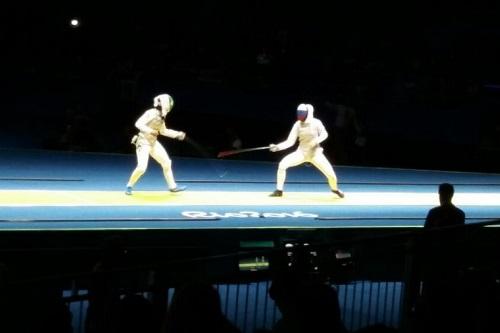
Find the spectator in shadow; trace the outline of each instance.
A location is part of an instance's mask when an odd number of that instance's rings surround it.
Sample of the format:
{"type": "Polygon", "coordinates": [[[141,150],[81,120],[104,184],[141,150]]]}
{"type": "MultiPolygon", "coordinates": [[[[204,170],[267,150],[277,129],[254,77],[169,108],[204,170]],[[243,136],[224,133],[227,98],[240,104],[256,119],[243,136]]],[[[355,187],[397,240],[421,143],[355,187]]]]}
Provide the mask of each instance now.
{"type": "Polygon", "coordinates": [[[280,333],[305,333],[313,332],[317,333],[326,332],[332,333],[343,332],[347,332],[341,319],[340,307],[336,289],[330,285],[319,280],[306,277],[299,273],[292,272],[281,274],[274,279],[268,294],[275,302],[282,315],[281,319],[277,321],[271,332],[280,333]]]}
{"type": "Polygon", "coordinates": [[[363,153],[363,149],[365,149],[367,139],[363,131],[356,109],[351,105],[344,102],[347,98],[339,95],[338,101],[327,100],[325,103],[325,107],[329,114],[329,117],[333,119],[334,132],[333,137],[333,148],[336,153],[336,163],[339,164],[355,163],[354,158],[363,153]]]}
{"type": "Polygon", "coordinates": [[[83,110],[81,105],[77,105],[73,108],[69,108],[66,112],[66,122],[64,130],[59,140],[59,146],[65,150],[81,152],[86,152],[97,151],[99,145],[96,139],[95,130],[91,124],[90,119],[84,110],[83,110]]]}
{"type": "Polygon", "coordinates": [[[427,215],[424,227],[428,229],[429,228],[443,227],[459,225],[465,225],[465,213],[459,208],[455,206],[452,202],[452,198],[454,194],[454,189],[453,185],[446,183],[442,183],[439,187],[439,194],[440,206],[435,207],[430,210],[427,215]]]}
{"type": "Polygon", "coordinates": [[[454,192],[454,186],[448,183],[442,183],[439,187],[440,206],[432,208],[428,213],[424,226],[425,232],[418,261],[419,272],[422,276],[422,281],[420,293],[420,308],[417,312],[419,319],[418,327],[423,331],[448,331],[452,332],[459,331],[470,331],[473,327],[473,314],[470,289],[464,273],[463,255],[461,242],[464,238],[462,230],[450,227],[465,225],[465,213],[460,209],[452,204],[452,199],[454,192]]]}
{"type": "Polygon", "coordinates": [[[180,288],[176,289],[167,315],[164,333],[198,333],[207,332],[230,333],[240,333],[240,330],[227,319],[222,311],[219,292],[210,284],[201,282],[187,284],[180,288]]]}
{"type": "Polygon", "coordinates": [[[120,301],[120,291],[113,287],[115,282],[112,271],[125,265],[126,261],[124,253],[124,239],[120,236],[105,237],[99,247],[100,256],[92,268],[92,274],[89,281],[88,292],[88,304],[87,313],[85,319],[85,333],[94,333],[109,332],[112,330],[114,310],[120,301]]]}
{"type": "Polygon", "coordinates": [[[22,284],[17,286],[11,285],[7,288],[5,288],[0,296],[0,332],[19,333],[29,333],[33,332],[42,333],[73,333],[72,320],[72,315],[66,303],[64,302],[61,289],[42,283],[32,282],[34,283],[22,284]]]}
{"type": "Polygon", "coordinates": [[[156,320],[154,317],[153,304],[142,295],[138,294],[130,294],[125,296],[116,303],[113,312],[113,321],[111,333],[149,333],[158,332],[159,328],[156,320]]]}
{"type": "Polygon", "coordinates": [[[267,47],[263,46],[257,54],[255,60],[256,58],[256,74],[257,82],[261,88],[267,88],[269,85],[271,73],[271,69],[273,61],[272,62],[272,57],[267,47]]]}
{"type": "Polygon", "coordinates": [[[232,149],[241,149],[243,145],[242,141],[235,128],[231,126],[229,126],[225,128],[225,132],[227,140],[227,141],[232,149]]]}

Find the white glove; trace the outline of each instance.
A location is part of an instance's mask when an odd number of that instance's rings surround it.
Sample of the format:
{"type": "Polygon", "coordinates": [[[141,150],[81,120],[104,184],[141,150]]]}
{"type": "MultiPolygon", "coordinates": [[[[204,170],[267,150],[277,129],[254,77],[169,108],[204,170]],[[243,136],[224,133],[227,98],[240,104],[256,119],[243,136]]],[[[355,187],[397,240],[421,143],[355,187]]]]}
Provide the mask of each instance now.
{"type": "Polygon", "coordinates": [[[186,133],[181,131],[176,137],[176,139],[181,141],[185,139],[186,135],[186,133]]]}
{"type": "Polygon", "coordinates": [[[279,149],[278,145],[274,144],[270,144],[269,147],[269,148],[271,152],[275,152],[279,151],[279,149]]]}

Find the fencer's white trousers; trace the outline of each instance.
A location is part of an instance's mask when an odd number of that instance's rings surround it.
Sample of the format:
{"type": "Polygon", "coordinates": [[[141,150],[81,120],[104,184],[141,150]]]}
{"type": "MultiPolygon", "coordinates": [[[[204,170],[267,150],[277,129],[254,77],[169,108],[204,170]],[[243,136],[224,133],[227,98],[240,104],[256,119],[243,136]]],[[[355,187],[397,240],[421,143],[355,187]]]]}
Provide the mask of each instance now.
{"type": "Polygon", "coordinates": [[[134,186],[147,169],[149,158],[149,156],[153,157],[161,166],[163,171],[164,176],[170,190],[177,187],[173,174],[172,169],[172,162],[167,153],[164,147],[157,141],[152,145],[139,145],[136,149],[137,162],[137,166],[132,173],[129,180],[127,186],[134,186]]]}
{"type": "Polygon", "coordinates": [[[322,149],[317,149],[313,154],[307,155],[301,150],[299,149],[284,157],[279,164],[277,175],[277,190],[283,190],[286,177],[286,170],[290,167],[296,166],[306,162],[308,162],[315,166],[316,168],[324,174],[328,181],[329,187],[333,190],[338,190],[337,179],[336,175],[332,166],[328,160],[323,153],[322,149]]]}

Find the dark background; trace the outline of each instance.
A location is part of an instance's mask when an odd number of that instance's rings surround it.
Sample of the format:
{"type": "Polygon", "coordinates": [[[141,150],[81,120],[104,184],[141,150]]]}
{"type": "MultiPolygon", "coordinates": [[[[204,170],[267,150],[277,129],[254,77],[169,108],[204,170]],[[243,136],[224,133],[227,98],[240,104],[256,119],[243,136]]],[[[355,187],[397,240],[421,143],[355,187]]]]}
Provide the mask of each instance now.
{"type": "MultiPolygon", "coordinates": [[[[347,4],[306,2],[298,4],[272,1],[163,1],[160,7],[141,3],[106,5],[73,2],[54,8],[26,3],[3,5],[1,12],[1,100],[0,147],[48,149],[133,154],[130,138],[135,132],[134,122],[143,111],[152,106],[152,98],[159,93],[171,93],[176,104],[168,119],[167,126],[187,132],[189,137],[203,145],[205,151],[201,152],[185,142],[163,139],[170,154],[180,156],[215,157],[218,150],[231,149],[236,135],[244,147],[260,146],[285,139],[295,119],[295,107],[302,102],[312,103],[330,133],[325,151],[334,164],[499,172],[500,132],[500,11],[490,5],[401,4],[388,6],[351,1],[347,4]],[[75,16],[82,21],[78,28],[71,27],[69,22],[75,16]],[[343,126],[342,115],[348,116],[343,126]]],[[[283,156],[265,151],[234,156],[241,159],[278,160],[283,156]]]]}

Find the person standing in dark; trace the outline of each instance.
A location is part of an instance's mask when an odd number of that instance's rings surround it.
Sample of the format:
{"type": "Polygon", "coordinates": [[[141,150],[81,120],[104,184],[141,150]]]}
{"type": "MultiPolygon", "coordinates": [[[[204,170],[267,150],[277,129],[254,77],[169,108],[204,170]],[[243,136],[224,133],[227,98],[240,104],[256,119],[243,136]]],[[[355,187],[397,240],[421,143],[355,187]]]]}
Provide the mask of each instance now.
{"type": "Polygon", "coordinates": [[[454,189],[453,185],[446,183],[442,183],[439,187],[439,192],[440,206],[435,207],[430,210],[427,215],[424,226],[425,229],[431,228],[461,225],[465,225],[465,213],[459,208],[455,206],[452,202],[452,198],[454,194],[454,189]]]}
{"type": "Polygon", "coordinates": [[[441,183],[439,187],[439,193],[440,205],[429,210],[424,226],[425,231],[417,261],[418,272],[421,277],[420,292],[418,310],[418,325],[422,332],[430,331],[441,332],[471,332],[474,324],[474,318],[470,316],[472,304],[468,285],[463,273],[463,261],[464,255],[460,242],[463,238],[462,228],[446,228],[463,226],[465,222],[465,213],[451,202],[454,194],[454,186],[448,183],[441,183]]]}

